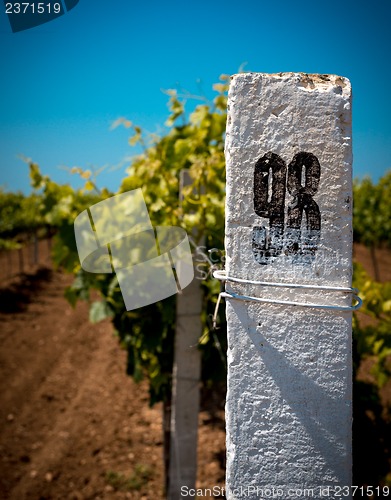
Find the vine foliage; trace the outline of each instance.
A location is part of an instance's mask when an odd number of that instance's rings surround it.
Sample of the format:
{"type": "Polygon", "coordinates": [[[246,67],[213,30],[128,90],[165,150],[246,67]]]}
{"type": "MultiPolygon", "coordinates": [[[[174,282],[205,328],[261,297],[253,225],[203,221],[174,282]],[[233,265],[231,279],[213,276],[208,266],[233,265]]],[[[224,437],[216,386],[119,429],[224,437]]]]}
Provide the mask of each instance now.
{"type": "MultiPolygon", "coordinates": [[[[224,143],[226,119],[226,94],[228,87],[228,77],[222,75],[221,82],[213,86],[217,94],[213,101],[199,104],[187,118],[183,98],[174,90],[168,90],[170,115],[167,121],[168,133],[162,137],[145,137],[141,129],[124,118],[117,122],[130,129],[131,135],[129,141],[130,145],[140,144],[144,152],[134,158],[120,187],[119,193],[141,188],[148,208],[151,221],[154,226],[179,226],[185,229],[191,240],[198,262],[197,266],[202,284],[204,305],[202,314],[203,332],[198,344],[203,354],[203,379],[205,383],[225,378],[225,325],[221,324],[218,332],[210,332],[210,318],[220,289],[219,283],[211,279],[207,249],[222,248],[224,236],[225,174],[224,143]],[[191,181],[182,187],[180,181],[183,170],[191,181]]],[[[127,373],[138,381],[147,376],[149,381],[150,403],[170,400],[174,342],[176,297],[172,296],[162,301],[131,311],[126,311],[116,275],[112,274],[90,274],[81,269],[77,252],[73,227],[74,218],[89,205],[113,195],[106,190],[99,191],[89,171],[77,171],[86,180],[84,190],[74,191],[68,186],[59,186],[41,173],[37,165],[30,163],[30,171],[33,187],[41,193],[40,211],[43,218],[57,228],[53,256],[56,264],[75,274],[75,281],[66,291],[66,297],[74,306],[79,299],[90,301],[90,321],[95,322],[110,317],[121,345],[127,352],[127,373]],[[99,300],[93,299],[92,289],[99,292],[99,300]]]]}

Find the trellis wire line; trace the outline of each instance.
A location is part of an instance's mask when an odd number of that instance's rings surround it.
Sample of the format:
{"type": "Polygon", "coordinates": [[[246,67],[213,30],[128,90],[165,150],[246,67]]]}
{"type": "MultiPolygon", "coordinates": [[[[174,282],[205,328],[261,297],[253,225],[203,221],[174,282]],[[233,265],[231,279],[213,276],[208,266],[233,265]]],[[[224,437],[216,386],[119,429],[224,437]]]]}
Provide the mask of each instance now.
{"type": "Polygon", "coordinates": [[[355,305],[347,306],[330,305],[322,304],[273,299],[269,299],[238,294],[231,291],[225,291],[220,293],[217,301],[213,318],[213,326],[216,328],[218,310],[222,297],[237,300],[249,301],[272,304],[285,305],[301,307],[305,307],[328,310],[349,311],[354,311],[360,308],[362,304],[362,300],[358,295],[359,291],[355,288],[314,285],[291,283],[281,283],[250,280],[228,276],[225,270],[217,270],[213,272],[213,277],[221,281],[272,287],[281,288],[308,289],[314,290],[333,291],[352,294],[352,298],[357,302],[355,305]]]}

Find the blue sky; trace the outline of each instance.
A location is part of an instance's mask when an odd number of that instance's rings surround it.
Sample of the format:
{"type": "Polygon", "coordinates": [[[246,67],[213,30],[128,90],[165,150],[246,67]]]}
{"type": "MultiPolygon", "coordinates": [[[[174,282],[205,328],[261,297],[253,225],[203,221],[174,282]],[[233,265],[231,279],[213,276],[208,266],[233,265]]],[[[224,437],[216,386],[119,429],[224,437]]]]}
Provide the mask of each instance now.
{"type": "Polygon", "coordinates": [[[245,0],[237,1],[152,1],[140,3],[129,0],[102,1],[80,0],[77,6],[66,14],[48,23],[22,32],[12,33],[4,10],[0,14],[0,184],[11,190],[29,191],[28,168],[18,155],[31,158],[56,181],[78,185],[79,180],[62,167],[107,168],[98,176],[98,185],[116,191],[134,152],[127,142],[129,133],[125,128],[110,129],[111,122],[122,115],[151,132],[162,131],[167,115],[167,97],[161,89],[181,87],[195,93],[202,91],[209,97],[213,94],[211,87],[222,73],[233,74],[246,62],[245,70],[260,72],[302,71],[309,73],[333,73],[348,77],[353,87],[353,120],[354,176],[371,175],[376,181],[391,165],[391,69],[390,60],[391,38],[391,2],[387,0],[366,2],[359,0],[317,2],[284,0],[278,2],[245,0]]]}

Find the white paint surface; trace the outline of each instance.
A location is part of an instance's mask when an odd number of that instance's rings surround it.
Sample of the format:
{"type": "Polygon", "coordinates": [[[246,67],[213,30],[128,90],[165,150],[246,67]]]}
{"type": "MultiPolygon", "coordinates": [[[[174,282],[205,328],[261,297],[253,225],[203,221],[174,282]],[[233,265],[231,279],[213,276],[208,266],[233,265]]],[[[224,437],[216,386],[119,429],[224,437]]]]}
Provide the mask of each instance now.
{"type": "MultiPolygon", "coordinates": [[[[226,147],[227,178],[226,234],[227,274],[239,278],[276,282],[287,282],[350,287],[352,274],[351,89],[347,79],[331,75],[310,75],[287,73],[272,75],[248,73],[233,76],[230,89],[226,147]],[[266,266],[256,263],[252,250],[252,231],[254,226],[268,226],[269,220],[255,215],[253,203],[253,187],[254,165],[259,158],[270,151],[281,156],[288,165],[296,153],[303,151],[313,153],[319,160],[322,169],[318,191],[313,197],[321,211],[321,239],[314,258],[282,255],[266,266]]],[[[351,421],[352,417],[351,346],[351,313],[288,306],[253,303],[227,299],[228,341],[228,389],[226,409],[227,427],[227,499],[266,498],[264,489],[281,488],[276,498],[299,498],[304,488],[313,489],[313,498],[326,498],[319,488],[351,485],[351,421]]],[[[350,296],[339,293],[286,289],[266,289],[258,286],[231,284],[226,287],[238,293],[261,297],[328,304],[350,305],[350,296]]],[[[287,190],[285,203],[287,208],[292,199],[287,190]]]]}

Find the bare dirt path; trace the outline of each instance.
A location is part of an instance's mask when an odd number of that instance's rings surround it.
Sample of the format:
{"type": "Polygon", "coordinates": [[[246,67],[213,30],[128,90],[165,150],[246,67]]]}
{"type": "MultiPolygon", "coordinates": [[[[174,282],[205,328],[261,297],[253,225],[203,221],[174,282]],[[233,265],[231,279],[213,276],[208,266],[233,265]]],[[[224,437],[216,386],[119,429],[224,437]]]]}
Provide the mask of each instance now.
{"type": "MultiPolygon", "coordinates": [[[[35,274],[25,275],[13,281],[13,285],[0,292],[0,498],[20,500],[51,499],[105,499],[128,498],[163,499],[161,407],[148,408],[147,383],[136,384],[125,374],[126,354],[120,348],[108,321],[95,325],[89,324],[86,304],[79,304],[74,311],[63,297],[64,288],[72,279],[49,269],[42,269],[35,274]]],[[[224,426],[222,409],[219,418],[212,417],[205,411],[200,413],[199,486],[224,485],[224,426]]]]}
{"type": "MultiPolygon", "coordinates": [[[[87,305],[82,303],[73,310],[63,297],[64,287],[72,282],[72,278],[47,268],[30,267],[31,273],[17,277],[10,276],[0,289],[0,499],[11,500],[117,499],[128,498],[151,500],[163,499],[163,475],[161,415],[161,405],[149,409],[147,383],[136,384],[125,373],[126,353],[120,349],[109,321],[92,326],[88,321],[87,305]]],[[[210,488],[217,485],[222,492],[224,481],[224,394],[210,398],[199,417],[198,488],[210,488]]],[[[390,252],[381,250],[376,252],[379,259],[382,279],[391,280],[390,252]]],[[[371,272],[370,254],[363,246],[355,246],[355,257],[371,272]]],[[[368,455],[363,462],[365,470],[372,459],[368,455]]],[[[2,259],[1,264],[7,265],[7,260],[2,259]]],[[[6,277],[10,274],[3,269],[6,277]]]]}

